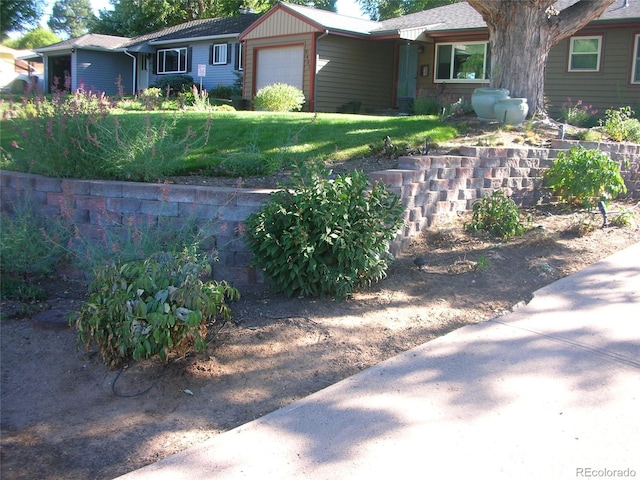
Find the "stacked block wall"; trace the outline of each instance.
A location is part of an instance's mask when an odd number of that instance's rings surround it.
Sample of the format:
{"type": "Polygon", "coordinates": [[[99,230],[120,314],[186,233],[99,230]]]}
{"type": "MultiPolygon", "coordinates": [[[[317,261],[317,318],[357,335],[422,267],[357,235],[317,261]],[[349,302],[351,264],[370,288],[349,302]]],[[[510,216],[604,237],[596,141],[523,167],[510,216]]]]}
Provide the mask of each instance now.
{"type": "MultiPolygon", "coordinates": [[[[243,239],[246,218],[267,201],[272,190],[261,189],[223,188],[166,184],[151,184],[127,182],[60,179],[14,172],[2,171],[0,177],[2,211],[9,212],[15,202],[27,199],[40,215],[50,218],[62,216],[72,221],[84,236],[103,242],[107,229],[133,222],[144,225],[157,225],[166,229],[180,229],[187,220],[194,220],[206,228],[218,251],[220,261],[214,265],[214,277],[231,281],[235,285],[263,283],[261,273],[250,267],[251,255],[243,239]]],[[[405,224],[390,247],[392,254],[398,254],[409,240],[423,229],[447,222],[459,212],[468,211],[476,200],[498,188],[503,188],[521,205],[531,205],[541,198],[541,173],[550,166],[558,151],[573,147],[575,142],[555,141],[551,149],[524,148],[461,147],[459,156],[443,155],[400,157],[397,169],[370,173],[371,180],[381,180],[390,186],[391,190],[400,195],[406,208],[405,224]]],[[[622,144],[582,144],[587,148],[598,148],[607,152],[622,165],[622,173],[628,188],[628,196],[640,198],[640,145],[622,144]]]]}

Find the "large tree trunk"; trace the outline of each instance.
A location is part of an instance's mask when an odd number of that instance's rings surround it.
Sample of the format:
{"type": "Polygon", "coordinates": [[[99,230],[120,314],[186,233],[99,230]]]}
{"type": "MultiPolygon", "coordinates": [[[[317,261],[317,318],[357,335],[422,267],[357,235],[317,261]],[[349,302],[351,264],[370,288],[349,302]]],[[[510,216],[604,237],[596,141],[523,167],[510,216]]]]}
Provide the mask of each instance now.
{"type": "Polygon", "coordinates": [[[469,4],[480,13],[487,24],[489,30],[491,53],[491,87],[508,89],[511,96],[527,98],[531,115],[546,115],[544,100],[544,84],[546,64],[550,50],[560,41],[576,32],[590,21],[600,16],[615,0],[581,0],[559,13],[553,6],[557,0],[468,0],[469,4]]]}

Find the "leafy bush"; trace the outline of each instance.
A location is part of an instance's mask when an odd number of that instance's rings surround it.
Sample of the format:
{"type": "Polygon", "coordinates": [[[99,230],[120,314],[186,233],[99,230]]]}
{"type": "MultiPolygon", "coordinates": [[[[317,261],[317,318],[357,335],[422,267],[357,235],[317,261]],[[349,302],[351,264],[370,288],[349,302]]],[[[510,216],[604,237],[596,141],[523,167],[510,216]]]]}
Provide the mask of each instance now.
{"type": "Polygon", "coordinates": [[[230,100],[234,96],[242,94],[235,86],[227,85],[220,85],[220,84],[215,87],[209,90],[209,98],[214,99],[214,98],[219,99],[225,99],[230,100]]]}
{"type": "Polygon", "coordinates": [[[230,319],[230,310],[225,300],[239,298],[238,291],[225,282],[205,281],[201,280],[202,275],[210,275],[211,266],[207,257],[195,254],[195,247],[179,253],[160,252],[142,261],[129,262],[120,266],[112,265],[102,267],[98,270],[90,287],[90,298],[69,321],[76,326],[79,340],[88,350],[92,343],[96,344],[106,364],[114,368],[119,366],[131,359],[137,360],[158,355],[166,361],[171,353],[182,355],[192,350],[201,351],[206,347],[207,325],[220,317],[226,320],[230,319]]]}
{"type": "Polygon", "coordinates": [[[254,99],[254,105],[257,110],[262,110],[278,112],[300,111],[305,101],[305,97],[302,91],[293,86],[281,83],[277,83],[262,88],[257,93],[254,99]]]}
{"type": "Polygon", "coordinates": [[[609,201],[620,194],[626,193],[626,187],[620,172],[619,166],[615,161],[611,160],[608,154],[596,149],[588,150],[583,147],[574,147],[568,152],[560,152],[552,167],[543,174],[546,185],[557,195],[562,199],[572,203],[580,203],[587,207],[594,207],[601,200],[609,201]]]}
{"type": "Polygon", "coordinates": [[[517,206],[513,200],[505,195],[504,191],[496,190],[489,196],[487,196],[474,203],[472,210],[472,217],[471,221],[465,224],[465,230],[472,232],[478,232],[483,231],[500,238],[507,239],[525,234],[526,224],[517,206]]]}
{"type": "Polygon", "coordinates": [[[640,120],[633,117],[635,112],[628,106],[622,107],[617,110],[610,109],[606,110],[606,118],[602,124],[602,128],[605,134],[615,141],[621,142],[623,141],[640,143],[640,120]]]}
{"type": "Polygon", "coordinates": [[[168,96],[177,96],[181,93],[190,92],[194,84],[193,76],[181,74],[174,74],[172,75],[166,75],[160,76],[152,86],[153,87],[159,88],[168,96]]]}
{"type": "Polygon", "coordinates": [[[567,124],[579,127],[594,127],[597,123],[595,116],[599,112],[590,105],[586,105],[579,99],[574,105],[570,97],[562,106],[561,111],[562,116],[567,124]]]}
{"type": "Polygon", "coordinates": [[[383,278],[389,263],[388,242],[393,239],[401,225],[404,208],[398,196],[389,192],[382,182],[375,183],[371,188],[367,177],[361,172],[339,175],[334,179],[327,179],[325,169],[312,165],[308,171],[301,170],[292,175],[293,187],[276,192],[269,203],[247,219],[246,238],[254,257],[254,264],[263,270],[275,289],[289,295],[331,295],[338,299],[345,299],[358,287],[370,284],[383,278]]]}

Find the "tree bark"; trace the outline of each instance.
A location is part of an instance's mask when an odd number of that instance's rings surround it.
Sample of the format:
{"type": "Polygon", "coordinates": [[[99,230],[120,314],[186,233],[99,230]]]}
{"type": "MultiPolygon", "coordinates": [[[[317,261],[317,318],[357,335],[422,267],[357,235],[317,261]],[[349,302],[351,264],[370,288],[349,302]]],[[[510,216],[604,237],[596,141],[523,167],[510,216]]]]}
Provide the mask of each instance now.
{"type": "Polygon", "coordinates": [[[563,39],[572,35],[592,20],[599,17],[616,0],[581,0],[560,12],[554,9],[555,0],[468,0],[469,4],[481,14],[487,25],[489,31],[491,54],[491,87],[509,89],[511,97],[527,98],[529,106],[529,115],[546,115],[544,100],[544,84],[546,64],[550,50],[563,39]]]}

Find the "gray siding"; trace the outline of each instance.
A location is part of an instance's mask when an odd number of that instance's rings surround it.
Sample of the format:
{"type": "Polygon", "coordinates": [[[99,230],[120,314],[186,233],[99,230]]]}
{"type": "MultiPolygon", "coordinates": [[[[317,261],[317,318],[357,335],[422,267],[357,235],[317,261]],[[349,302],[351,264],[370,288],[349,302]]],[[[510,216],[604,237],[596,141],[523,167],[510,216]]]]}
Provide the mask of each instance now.
{"type": "Polygon", "coordinates": [[[361,112],[393,108],[394,96],[394,80],[395,46],[392,42],[376,42],[332,36],[319,39],[318,54],[318,71],[316,79],[316,111],[335,112],[344,104],[354,101],[361,102],[361,112]]]}
{"type": "Polygon", "coordinates": [[[589,35],[603,34],[603,47],[601,61],[601,71],[592,73],[578,73],[568,72],[569,39],[564,40],[557,45],[550,53],[547,65],[545,87],[547,106],[550,116],[557,119],[561,117],[560,110],[570,97],[573,103],[580,100],[598,110],[597,117],[603,117],[607,108],[630,105],[636,109],[640,108],[640,84],[630,84],[631,62],[634,35],[639,30],[628,28],[614,28],[616,29],[588,30],[589,35]]]}
{"type": "MultiPolygon", "coordinates": [[[[186,74],[192,76],[196,84],[199,84],[200,80],[198,76],[198,65],[202,64],[206,65],[206,77],[203,77],[202,82],[203,88],[210,90],[218,85],[231,86],[236,82],[236,76],[234,72],[239,73],[236,67],[237,63],[236,56],[238,52],[236,46],[238,43],[236,39],[229,39],[211,40],[207,41],[195,42],[188,45],[184,43],[172,45],[164,45],[156,47],[158,50],[176,47],[191,47],[191,63],[189,66],[189,70],[186,74]],[[209,63],[210,47],[214,44],[227,43],[229,60],[226,65],[213,65],[209,63]]],[[[149,81],[150,86],[163,75],[151,74],[149,81]]],[[[153,57],[153,62],[155,63],[157,56],[154,52],[153,57]]]]}
{"type": "Polygon", "coordinates": [[[72,66],[72,89],[75,90],[81,86],[88,90],[104,92],[108,95],[114,95],[118,94],[118,77],[119,77],[125,93],[132,93],[133,60],[123,53],[104,52],[88,50],[79,50],[72,56],[74,63],[72,66]]]}

